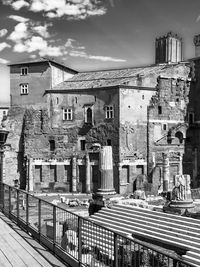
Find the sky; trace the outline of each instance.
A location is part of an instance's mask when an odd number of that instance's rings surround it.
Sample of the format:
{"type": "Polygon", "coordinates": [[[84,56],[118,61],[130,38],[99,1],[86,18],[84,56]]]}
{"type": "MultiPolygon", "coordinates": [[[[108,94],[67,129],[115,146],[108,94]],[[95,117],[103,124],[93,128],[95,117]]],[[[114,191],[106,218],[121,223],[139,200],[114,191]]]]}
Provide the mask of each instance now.
{"type": "MultiPolygon", "coordinates": [[[[69,67],[79,71],[130,67],[154,64],[155,52],[154,46],[156,37],[162,36],[171,30],[183,38],[184,48],[183,54],[185,60],[194,56],[193,36],[200,33],[200,0],[159,0],[0,0],[0,77],[8,77],[5,65],[45,57],[49,57],[64,64],[69,67]]],[[[4,81],[4,83],[0,83],[0,93],[1,91],[0,103],[8,101],[9,97],[9,82],[4,81]]]]}

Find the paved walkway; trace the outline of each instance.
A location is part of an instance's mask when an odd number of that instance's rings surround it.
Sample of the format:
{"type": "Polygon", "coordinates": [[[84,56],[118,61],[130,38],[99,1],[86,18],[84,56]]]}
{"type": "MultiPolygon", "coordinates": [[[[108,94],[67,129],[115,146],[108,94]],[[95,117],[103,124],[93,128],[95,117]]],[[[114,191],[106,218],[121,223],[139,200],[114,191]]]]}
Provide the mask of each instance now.
{"type": "Polygon", "coordinates": [[[0,211],[0,266],[3,267],[33,267],[62,267],[66,266],[56,258],[48,251],[26,233],[23,231],[15,224],[7,218],[0,211]]]}

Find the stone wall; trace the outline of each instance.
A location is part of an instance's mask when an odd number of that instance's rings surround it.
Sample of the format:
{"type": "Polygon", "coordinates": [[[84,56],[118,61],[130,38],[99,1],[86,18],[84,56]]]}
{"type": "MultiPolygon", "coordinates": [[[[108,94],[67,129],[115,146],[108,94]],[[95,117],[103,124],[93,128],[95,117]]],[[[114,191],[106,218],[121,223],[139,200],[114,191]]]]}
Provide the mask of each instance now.
{"type": "Polygon", "coordinates": [[[25,110],[22,108],[18,107],[14,107],[9,110],[7,119],[5,123],[6,125],[6,129],[10,131],[9,132],[5,148],[4,159],[4,182],[11,185],[14,185],[14,180],[17,180],[21,182],[22,187],[25,187],[25,183],[24,162],[23,156],[24,150],[24,142],[23,138],[21,134],[23,131],[23,119],[25,110]]]}
{"type": "Polygon", "coordinates": [[[188,128],[187,115],[187,111],[189,100],[190,86],[190,82],[187,78],[177,79],[166,78],[160,77],[158,81],[157,94],[152,99],[148,111],[148,170],[150,175],[151,173],[152,182],[162,189],[163,163],[163,153],[166,153],[169,160],[170,189],[173,187],[174,179],[175,174],[182,172],[183,165],[182,161],[185,151],[186,135],[188,128]]]}

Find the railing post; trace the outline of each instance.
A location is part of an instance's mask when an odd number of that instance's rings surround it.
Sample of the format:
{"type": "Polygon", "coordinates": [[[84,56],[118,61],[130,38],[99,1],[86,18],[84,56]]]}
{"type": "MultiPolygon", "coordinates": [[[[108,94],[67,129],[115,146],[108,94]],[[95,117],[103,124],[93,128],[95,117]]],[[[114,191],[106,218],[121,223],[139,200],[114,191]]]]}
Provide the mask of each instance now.
{"type": "Polygon", "coordinates": [[[15,189],[17,192],[17,207],[16,205],[17,211],[17,224],[19,224],[19,190],[15,189]]]}
{"type": "Polygon", "coordinates": [[[82,257],[82,218],[80,217],[78,217],[78,256],[79,264],[81,267],[82,257]]]}
{"type": "Polygon", "coordinates": [[[4,203],[5,201],[4,197],[4,193],[5,187],[3,183],[1,183],[1,191],[0,189],[1,193],[2,206],[2,210],[4,213],[4,205],[5,207],[4,203]]]}
{"type": "Polygon", "coordinates": [[[179,262],[178,261],[174,259],[173,262],[173,267],[179,267],[179,262]]]}
{"type": "Polygon", "coordinates": [[[28,233],[29,231],[29,194],[26,193],[26,221],[27,229],[26,229],[28,233]]]}
{"type": "Polygon", "coordinates": [[[8,208],[9,212],[9,217],[10,219],[11,211],[11,187],[9,185],[9,210],[8,208]]]}
{"type": "Polygon", "coordinates": [[[118,242],[117,241],[118,237],[117,233],[114,232],[114,267],[118,267],[118,242]]]}
{"type": "Polygon", "coordinates": [[[53,206],[53,251],[55,254],[55,250],[56,238],[56,206],[53,206]]]}
{"type": "Polygon", "coordinates": [[[39,239],[39,243],[41,240],[41,199],[39,199],[38,202],[38,227],[39,239]]]}

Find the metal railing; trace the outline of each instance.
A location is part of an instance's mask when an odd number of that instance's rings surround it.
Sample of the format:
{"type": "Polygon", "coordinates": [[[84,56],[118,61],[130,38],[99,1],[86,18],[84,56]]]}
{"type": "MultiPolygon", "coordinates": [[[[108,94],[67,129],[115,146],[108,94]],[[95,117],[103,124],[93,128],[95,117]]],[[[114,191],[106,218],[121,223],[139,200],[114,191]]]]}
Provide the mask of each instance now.
{"type": "Polygon", "coordinates": [[[160,248],[138,240],[138,241],[119,234],[89,220],[39,198],[27,192],[5,184],[1,184],[0,193],[1,191],[1,203],[0,207],[3,213],[18,224],[22,228],[31,235],[48,248],[55,254],[71,266],[77,266],[106,267],[108,266],[115,267],[190,267],[195,265],[187,263],[179,256],[166,250],[160,248]]]}

